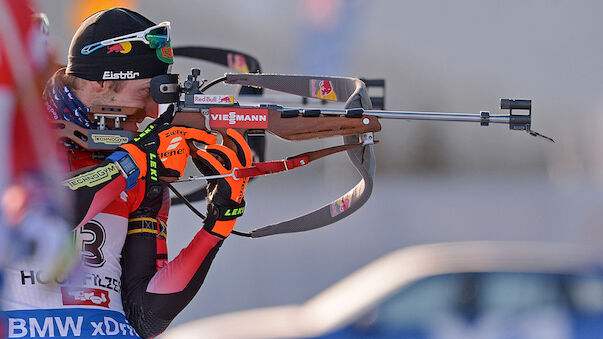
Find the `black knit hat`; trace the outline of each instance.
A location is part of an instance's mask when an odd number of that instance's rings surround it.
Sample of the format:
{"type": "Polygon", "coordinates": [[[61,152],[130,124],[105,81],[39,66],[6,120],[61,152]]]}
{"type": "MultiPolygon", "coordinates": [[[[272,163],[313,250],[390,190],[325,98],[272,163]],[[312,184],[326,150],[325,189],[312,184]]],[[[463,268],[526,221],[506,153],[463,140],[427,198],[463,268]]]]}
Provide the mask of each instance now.
{"type": "Polygon", "coordinates": [[[80,25],[71,42],[66,73],[81,78],[93,81],[112,80],[124,80],[146,78],[168,73],[169,66],[173,61],[173,55],[170,44],[159,49],[153,48],[141,41],[128,41],[106,46],[102,46],[91,51],[82,51],[84,47],[109,39],[144,30],[155,25],[154,23],[140,14],[125,8],[113,8],[108,10],[98,12],[89,17],[80,25]]]}

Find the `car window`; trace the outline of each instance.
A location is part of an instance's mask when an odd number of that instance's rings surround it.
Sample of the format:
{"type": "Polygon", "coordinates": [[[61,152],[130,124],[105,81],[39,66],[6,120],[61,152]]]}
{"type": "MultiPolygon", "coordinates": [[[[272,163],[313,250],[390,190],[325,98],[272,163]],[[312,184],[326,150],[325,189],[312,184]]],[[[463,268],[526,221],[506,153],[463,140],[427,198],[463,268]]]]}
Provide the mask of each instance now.
{"type": "Polygon", "coordinates": [[[576,312],[587,314],[599,314],[603,313],[603,279],[596,276],[569,276],[567,279],[567,292],[569,297],[576,312]]]}
{"type": "Polygon", "coordinates": [[[447,275],[443,276],[432,277],[413,284],[390,298],[379,307],[375,315],[380,326],[385,327],[400,327],[413,326],[426,323],[435,316],[455,311],[456,301],[462,292],[465,277],[461,275],[447,275]]]}
{"type": "Polygon", "coordinates": [[[548,328],[557,333],[564,333],[569,337],[580,331],[580,326],[603,328],[603,278],[598,275],[573,275],[526,273],[488,272],[486,273],[467,273],[440,275],[420,280],[402,289],[385,300],[360,322],[355,323],[356,331],[368,333],[376,337],[380,333],[399,334],[408,333],[432,333],[443,328],[450,333],[450,328],[462,329],[458,333],[468,333],[470,327],[491,326],[493,331],[507,331],[511,336],[523,331],[535,331],[531,327],[548,328]]]}
{"type": "Polygon", "coordinates": [[[478,303],[478,308],[481,313],[509,313],[526,311],[537,308],[561,306],[565,303],[561,288],[562,276],[557,275],[514,273],[490,273],[486,274],[480,274],[477,278],[476,284],[478,285],[480,297],[478,303]]]}

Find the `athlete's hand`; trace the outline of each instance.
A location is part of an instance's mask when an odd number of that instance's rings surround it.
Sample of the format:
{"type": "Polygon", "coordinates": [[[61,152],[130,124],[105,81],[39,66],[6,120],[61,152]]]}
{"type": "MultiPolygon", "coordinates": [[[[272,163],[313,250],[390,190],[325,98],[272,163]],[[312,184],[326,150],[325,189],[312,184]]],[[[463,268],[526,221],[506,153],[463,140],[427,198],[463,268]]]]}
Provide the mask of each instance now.
{"type": "Polygon", "coordinates": [[[131,142],[119,147],[130,154],[138,166],[140,171],[139,178],[145,177],[151,181],[158,181],[159,177],[163,180],[168,181],[172,181],[182,176],[185,168],[190,151],[187,141],[194,140],[208,145],[216,143],[217,137],[202,130],[181,126],[174,126],[170,124],[175,114],[174,106],[170,105],[168,109],[157,119],[152,123],[137,137],[131,142]]]}
{"type": "MultiPolygon", "coordinates": [[[[207,190],[208,214],[204,227],[208,232],[225,239],[231,232],[237,219],[243,214],[245,206],[244,195],[248,178],[236,179],[232,177],[208,180],[207,190]]],[[[193,156],[193,161],[199,170],[205,175],[231,174],[235,169],[241,169],[252,165],[252,157],[250,147],[241,135],[233,129],[227,129],[226,136],[236,147],[236,152],[222,145],[211,144],[203,150],[198,150],[193,156]]]]}

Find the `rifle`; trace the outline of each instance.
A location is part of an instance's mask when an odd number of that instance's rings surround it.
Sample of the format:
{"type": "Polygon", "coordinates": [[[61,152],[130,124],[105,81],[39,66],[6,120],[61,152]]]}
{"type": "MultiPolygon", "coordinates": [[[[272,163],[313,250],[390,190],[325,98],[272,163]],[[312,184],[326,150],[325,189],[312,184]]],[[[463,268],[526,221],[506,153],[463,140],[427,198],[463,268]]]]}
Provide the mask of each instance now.
{"type": "MultiPolygon", "coordinates": [[[[372,146],[377,142],[373,134],[381,130],[379,119],[395,119],[470,122],[478,123],[482,126],[493,124],[506,124],[512,130],[523,130],[534,136],[553,141],[531,129],[531,100],[500,99],[500,107],[510,113],[494,115],[485,110],[478,114],[462,113],[392,111],[374,110],[364,82],[356,78],[273,74],[239,74],[229,73],[206,84],[198,79],[201,70],[193,69],[181,85],[178,74],[159,75],[151,80],[151,93],[156,103],[177,103],[177,113],[172,123],[224,134],[227,128],[234,128],[246,136],[263,136],[266,131],[286,140],[295,141],[341,136],[344,144],[299,154],[279,161],[255,162],[250,168],[236,169],[227,175],[181,179],[179,182],[230,176],[237,178],[252,177],[291,170],[332,154],[345,151],[362,178],[356,186],[336,200],[316,210],[296,218],[259,228],[248,233],[236,232],[232,233],[255,238],[276,234],[305,231],[329,225],[350,215],[362,206],[368,199],[372,191],[375,171],[375,158],[372,146]],[[346,102],[344,109],[286,107],[272,103],[253,105],[241,105],[233,95],[204,95],[207,89],[221,82],[228,84],[241,85],[256,89],[265,88],[308,98],[341,102],[346,102]]],[[[65,121],[57,121],[62,131],[61,136],[69,139],[88,150],[109,150],[132,138],[133,132],[118,130],[87,130],[65,121]]],[[[100,121],[101,126],[108,124],[118,128],[120,120],[138,120],[140,111],[119,107],[91,107],[90,115],[100,121]]],[[[203,216],[181,195],[169,184],[170,188],[198,215],[203,216]]]]}

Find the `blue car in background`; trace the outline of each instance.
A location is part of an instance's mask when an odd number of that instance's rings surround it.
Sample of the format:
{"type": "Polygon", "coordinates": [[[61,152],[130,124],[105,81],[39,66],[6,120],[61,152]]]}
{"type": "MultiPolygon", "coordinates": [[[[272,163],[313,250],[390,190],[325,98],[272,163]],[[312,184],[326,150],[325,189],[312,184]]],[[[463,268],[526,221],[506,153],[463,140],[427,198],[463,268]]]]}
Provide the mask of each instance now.
{"type": "Polygon", "coordinates": [[[511,242],[466,242],[416,246],[396,251],[377,260],[349,276],[303,304],[256,309],[209,317],[178,326],[165,333],[164,338],[378,338],[496,339],[548,339],[603,338],[603,272],[600,264],[603,257],[598,250],[570,244],[511,242]]]}

